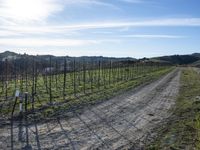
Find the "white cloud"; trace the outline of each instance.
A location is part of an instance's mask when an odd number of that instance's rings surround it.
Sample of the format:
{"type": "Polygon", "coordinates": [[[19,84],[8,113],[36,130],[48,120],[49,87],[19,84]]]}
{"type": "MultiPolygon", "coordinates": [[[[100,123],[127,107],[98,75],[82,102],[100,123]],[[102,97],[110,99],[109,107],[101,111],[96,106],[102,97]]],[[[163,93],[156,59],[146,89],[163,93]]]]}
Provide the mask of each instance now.
{"type": "MultiPolygon", "coordinates": [[[[6,31],[2,30],[0,30],[0,37],[5,37],[13,36],[17,36],[22,35],[20,33],[9,31],[4,30],[6,31]]],[[[1,38],[0,39],[1,41],[1,38]]]]}
{"type": "Polygon", "coordinates": [[[172,26],[200,26],[200,18],[171,18],[167,19],[156,19],[152,20],[136,21],[122,21],[104,22],[100,22],[84,24],[68,25],[64,26],[60,26],[60,28],[72,30],[90,29],[106,28],[110,28],[133,27],[140,27],[157,26],[167,26],[165,27],[172,26]]]}
{"type": "Polygon", "coordinates": [[[95,5],[112,8],[114,9],[118,9],[118,7],[117,6],[113,4],[108,2],[104,2],[100,0],[0,0],[0,25],[22,25],[26,24],[31,25],[40,24],[47,21],[48,17],[62,11],[67,8],[65,7],[71,7],[72,5],[77,6],[82,6],[86,7],[95,5]]]}
{"type": "Polygon", "coordinates": [[[154,34],[136,34],[132,35],[123,35],[120,37],[134,38],[163,38],[170,39],[174,39],[187,38],[185,36],[173,35],[168,35],[154,34]]]}
{"type": "Polygon", "coordinates": [[[120,0],[120,1],[128,3],[143,3],[145,1],[143,0],[120,0]]]}
{"type": "Polygon", "coordinates": [[[99,29],[112,28],[110,29],[118,28],[122,29],[126,28],[137,27],[152,27],[150,26],[159,27],[176,27],[180,26],[189,27],[195,26],[199,27],[200,25],[200,18],[170,18],[166,19],[158,19],[152,20],[132,21],[126,21],[128,22],[123,21],[101,22],[97,22],[81,24],[63,25],[58,25],[50,26],[52,25],[40,26],[1,26],[0,28],[0,32],[5,31],[5,30],[13,33],[14,34],[39,34],[37,35],[45,34],[49,33],[53,35],[57,34],[61,34],[72,33],[76,31],[86,30],[91,29],[99,29]]]}
{"type": "Polygon", "coordinates": [[[61,1],[53,0],[0,0],[0,16],[1,20],[12,22],[17,23],[28,23],[38,21],[43,21],[49,17],[51,15],[57,12],[62,10],[63,8],[61,1]]]}
{"type": "Polygon", "coordinates": [[[90,40],[84,40],[66,39],[48,39],[30,38],[25,38],[27,39],[19,38],[4,38],[0,39],[0,45],[3,46],[7,46],[24,47],[42,47],[46,46],[51,47],[59,47],[76,46],[82,46],[86,45],[97,44],[101,42],[102,41],[90,40]]]}
{"type": "Polygon", "coordinates": [[[91,5],[106,6],[107,7],[118,8],[118,7],[112,4],[107,2],[103,2],[102,0],[65,0],[65,5],[67,6],[76,5],[80,5],[78,6],[83,5],[81,6],[86,5],[88,5],[86,6],[91,5]]]}

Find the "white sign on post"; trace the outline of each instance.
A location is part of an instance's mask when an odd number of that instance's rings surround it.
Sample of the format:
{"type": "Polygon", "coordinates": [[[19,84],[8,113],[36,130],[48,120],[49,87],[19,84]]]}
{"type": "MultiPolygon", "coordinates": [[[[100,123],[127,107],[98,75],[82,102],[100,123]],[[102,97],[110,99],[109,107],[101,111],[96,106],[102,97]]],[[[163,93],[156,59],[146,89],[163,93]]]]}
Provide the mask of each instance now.
{"type": "Polygon", "coordinates": [[[21,102],[19,106],[20,112],[22,112],[22,104],[21,102]]]}
{"type": "Polygon", "coordinates": [[[23,110],[23,98],[20,98],[20,102],[19,107],[21,113],[23,110]]]}
{"type": "Polygon", "coordinates": [[[15,97],[19,97],[20,92],[18,91],[20,90],[16,90],[15,97]]]}

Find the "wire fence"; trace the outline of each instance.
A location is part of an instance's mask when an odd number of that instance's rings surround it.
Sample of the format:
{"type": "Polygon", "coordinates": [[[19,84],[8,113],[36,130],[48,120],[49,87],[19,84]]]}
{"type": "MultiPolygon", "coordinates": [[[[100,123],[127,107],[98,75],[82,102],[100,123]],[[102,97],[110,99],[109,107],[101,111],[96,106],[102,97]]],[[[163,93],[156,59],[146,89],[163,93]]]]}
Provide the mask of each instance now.
{"type": "Polygon", "coordinates": [[[64,104],[62,103],[77,99],[80,97],[88,96],[92,94],[97,94],[107,90],[119,87],[132,81],[151,76],[151,73],[159,71],[170,67],[168,64],[148,61],[123,61],[115,59],[100,60],[76,59],[68,59],[68,56],[58,60],[51,56],[47,57],[46,61],[42,61],[36,57],[28,57],[24,56],[23,59],[17,60],[19,59],[12,60],[6,59],[0,62],[0,110],[1,117],[6,116],[12,112],[12,115],[19,114],[20,110],[19,107],[24,107],[24,100],[26,95],[28,98],[27,107],[29,114],[39,110],[45,111],[50,107],[64,104]]]}

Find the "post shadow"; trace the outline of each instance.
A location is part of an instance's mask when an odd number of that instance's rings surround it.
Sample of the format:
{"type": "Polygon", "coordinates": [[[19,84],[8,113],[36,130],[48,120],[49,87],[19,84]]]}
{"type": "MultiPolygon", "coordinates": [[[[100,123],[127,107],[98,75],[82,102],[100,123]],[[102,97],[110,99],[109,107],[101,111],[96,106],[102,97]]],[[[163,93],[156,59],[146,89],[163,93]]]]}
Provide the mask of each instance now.
{"type": "Polygon", "coordinates": [[[65,130],[62,125],[60,121],[60,118],[57,118],[57,121],[66,138],[68,139],[73,150],[76,150],[76,147],[73,141],[68,134],[69,134],[69,131],[65,130]]]}
{"type": "MultiPolygon", "coordinates": [[[[25,121],[25,129],[26,133],[25,131],[26,140],[25,138],[26,144],[24,147],[24,150],[32,150],[32,147],[29,143],[29,134],[28,125],[27,116],[26,114],[25,121]]],[[[22,147],[22,149],[23,149],[23,148],[22,147]]]]}
{"type": "Polygon", "coordinates": [[[18,136],[18,141],[20,142],[24,142],[25,141],[24,136],[25,133],[23,125],[23,120],[21,119],[23,119],[21,115],[19,118],[18,131],[19,129],[18,136]]]}
{"type": "Polygon", "coordinates": [[[35,130],[35,138],[37,145],[38,150],[41,150],[40,139],[39,141],[38,129],[37,124],[38,123],[34,122],[35,130]]]}
{"type": "Polygon", "coordinates": [[[27,112],[28,98],[28,94],[26,91],[25,96],[25,139],[26,145],[21,149],[28,150],[32,150],[32,147],[29,143],[29,134],[28,125],[29,127],[28,122],[27,112]]]}
{"type": "Polygon", "coordinates": [[[13,150],[14,145],[13,147],[14,143],[13,136],[13,118],[11,118],[10,122],[10,126],[11,132],[10,130],[11,136],[11,150],[13,150]]]}

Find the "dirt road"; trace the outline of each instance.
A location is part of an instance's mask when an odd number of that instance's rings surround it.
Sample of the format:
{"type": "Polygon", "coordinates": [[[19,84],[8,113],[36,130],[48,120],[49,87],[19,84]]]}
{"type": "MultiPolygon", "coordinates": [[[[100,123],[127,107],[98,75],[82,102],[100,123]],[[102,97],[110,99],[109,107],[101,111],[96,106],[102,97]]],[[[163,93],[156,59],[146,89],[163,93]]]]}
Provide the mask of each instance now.
{"type": "Polygon", "coordinates": [[[28,125],[24,122],[15,122],[10,126],[5,126],[0,128],[0,149],[60,149],[81,150],[92,149],[120,149],[132,147],[139,147],[143,145],[147,136],[153,132],[152,129],[156,127],[161,122],[171,114],[169,110],[174,104],[179,88],[180,69],[177,69],[158,80],[152,83],[125,93],[123,95],[115,97],[109,100],[89,108],[90,107],[84,109],[83,113],[79,114],[75,112],[69,113],[70,118],[63,119],[59,119],[47,123],[28,125]]]}

